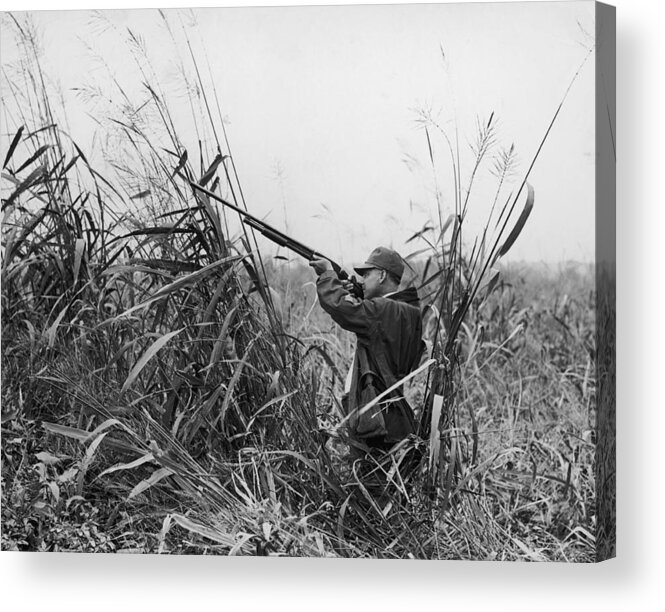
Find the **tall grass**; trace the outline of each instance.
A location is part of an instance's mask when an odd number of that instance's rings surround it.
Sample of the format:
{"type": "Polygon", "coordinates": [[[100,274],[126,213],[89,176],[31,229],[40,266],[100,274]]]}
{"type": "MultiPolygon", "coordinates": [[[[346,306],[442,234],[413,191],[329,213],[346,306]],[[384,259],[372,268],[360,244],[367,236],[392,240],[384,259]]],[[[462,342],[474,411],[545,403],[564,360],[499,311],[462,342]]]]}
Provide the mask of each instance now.
{"type": "MultiPolygon", "coordinates": [[[[430,452],[438,452],[438,458],[431,457],[432,477],[441,487],[446,505],[455,479],[463,478],[464,462],[472,471],[477,457],[476,417],[472,405],[468,407],[475,442],[471,453],[462,447],[457,425],[457,391],[463,387],[460,377],[462,345],[465,335],[468,343],[467,365],[472,359],[474,352],[482,348],[486,327],[478,325],[478,316],[484,304],[497,288],[500,278],[499,264],[518,238],[528,220],[535,202],[535,192],[528,180],[570,91],[592,52],[589,48],[547,125],[541,140],[513,193],[505,195],[506,179],[516,172],[516,152],[514,146],[499,148],[497,119],[493,111],[487,120],[478,119],[475,138],[470,141],[471,158],[466,180],[463,170],[465,158],[461,152],[457,127],[451,135],[427,109],[419,111],[419,121],[425,133],[431,166],[435,177],[440,163],[435,157],[435,134],[439,136],[446,151],[452,180],[452,190],[447,199],[453,203],[453,210],[447,217],[443,210],[443,194],[436,186],[438,227],[426,227],[411,238],[422,240],[429,232],[434,238],[427,240],[429,255],[420,275],[419,289],[433,318],[432,351],[439,365],[432,373],[428,386],[429,393],[420,420],[420,434],[431,439],[430,452]],[[474,238],[469,250],[463,238],[469,204],[479,175],[488,164],[497,184],[482,233],[474,238]],[[472,332],[465,322],[470,317],[475,318],[476,330],[472,332]]],[[[509,332],[508,340],[520,332],[518,326],[509,332]]],[[[418,249],[411,257],[421,256],[423,251],[418,249]]]]}
{"type": "MultiPolygon", "coordinates": [[[[3,446],[3,495],[11,496],[10,536],[2,545],[46,550],[66,547],[56,526],[95,525],[89,549],[242,554],[376,557],[588,560],[593,546],[593,498],[591,422],[595,384],[588,334],[590,305],[584,276],[552,304],[534,306],[515,277],[498,276],[499,260],[517,239],[535,200],[526,175],[515,195],[504,200],[505,179],[514,169],[514,148],[498,149],[495,116],[480,123],[466,183],[457,144],[428,117],[423,118],[432,167],[437,167],[432,129],[448,143],[455,180],[454,211],[447,218],[440,201],[438,229],[421,233],[424,251],[410,258],[426,308],[436,365],[425,385],[410,391],[424,403],[419,411],[421,436],[408,439],[387,454],[353,466],[344,460],[347,442],[336,397],[349,362],[351,339],[319,314],[313,288],[294,293],[288,288],[306,285],[303,268],[264,262],[252,234],[232,235],[226,213],[187,186],[193,179],[241,206],[245,204],[217,94],[193,50],[187,31],[160,14],[172,38],[196,129],[198,151],[186,147],[170,109],[168,91],[155,76],[145,44],[134,31],[120,29],[99,14],[95,26],[125,43],[144,84],[139,100],[132,100],[119,80],[109,74],[110,93],[88,85],[80,93],[97,105],[98,119],[112,137],[102,171],[96,168],[55,117],[50,89],[40,61],[38,33],[27,18],[9,18],[22,51],[20,70],[26,82],[14,81],[4,105],[12,131],[4,159],[2,295],[3,440],[20,440],[3,446]],[[487,228],[468,253],[461,237],[473,187],[489,163],[498,180],[487,228]]],[[[541,278],[551,293],[565,278],[541,278]]]]}

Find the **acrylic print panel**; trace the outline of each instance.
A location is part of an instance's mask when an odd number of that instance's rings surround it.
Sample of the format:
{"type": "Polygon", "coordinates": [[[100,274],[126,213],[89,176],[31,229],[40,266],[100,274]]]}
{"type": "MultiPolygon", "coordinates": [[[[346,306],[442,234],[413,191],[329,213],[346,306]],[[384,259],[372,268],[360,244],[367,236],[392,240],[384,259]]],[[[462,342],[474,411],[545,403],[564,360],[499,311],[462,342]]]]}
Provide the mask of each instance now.
{"type": "Polygon", "coordinates": [[[556,2],[216,9],[21,12],[2,15],[2,211],[2,550],[587,562],[614,556],[614,8],[591,2],[556,2]]]}

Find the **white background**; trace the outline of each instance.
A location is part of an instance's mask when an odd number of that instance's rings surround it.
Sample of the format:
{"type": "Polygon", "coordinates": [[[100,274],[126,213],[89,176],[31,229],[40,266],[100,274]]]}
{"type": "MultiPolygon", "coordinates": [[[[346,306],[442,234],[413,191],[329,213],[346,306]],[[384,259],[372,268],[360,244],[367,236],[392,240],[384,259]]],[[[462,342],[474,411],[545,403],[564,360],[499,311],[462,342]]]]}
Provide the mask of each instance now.
{"type": "MultiPolygon", "coordinates": [[[[0,553],[0,579],[3,602],[14,609],[45,610],[100,609],[147,609],[192,610],[200,607],[233,610],[333,610],[346,609],[423,610],[427,609],[502,610],[640,610],[662,609],[664,540],[662,455],[663,409],[660,389],[663,379],[663,328],[660,297],[662,282],[663,206],[659,182],[663,173],[663,48],[662,15],[657,3],[640,0],[617,0],[617,135],[619,158],[617,184],[618,312],[618,559],[598,565],[466,563],[454,562],[393,562],[296,559],[292,560],[107,556],[0,553]]],[[[12,2],[1,3],[2,11],[46,8],[46,3],[12,2]]],[[[48,8],[91,8],[90,4],[58,3],[48,8]]],[[[99,3],[94,8],[130,8],[130,4],[99,3]]],[[[143,2],[141,6],[175,6],[179,4],[143,2]]],[[[200,1],[199,6],[221,5],[200,1]]]]}

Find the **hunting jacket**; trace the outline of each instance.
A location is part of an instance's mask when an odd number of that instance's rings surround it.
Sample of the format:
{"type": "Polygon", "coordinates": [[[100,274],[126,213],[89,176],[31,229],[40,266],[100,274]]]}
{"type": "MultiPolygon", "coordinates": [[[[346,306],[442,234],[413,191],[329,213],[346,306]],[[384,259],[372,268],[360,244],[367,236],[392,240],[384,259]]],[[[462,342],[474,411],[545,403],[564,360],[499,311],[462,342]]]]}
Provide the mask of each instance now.
{"type": "Polygon", "coordinates": [[[417,368],[425,347],[422,337],[422,322],[419,299],[415,288],[409,288],[384,297],[360,300],[350,295],[344,288],[334,272],[329,270],[322,273],[317,280],[317,292],[321,306],[340,327],[357,335],[356,352],[352,366],[350,390],[344,408],[350,416],[349,421],[349,432],[352,438],[364,441],[396,442],[415,432],[414,413],[399,388],[388,396],[388,401],[380,403],[377,409],[379,413],[370,418],[355,416],[368,399],[368,395],[363,392],[370,380],[380,393],[417,368]]]}

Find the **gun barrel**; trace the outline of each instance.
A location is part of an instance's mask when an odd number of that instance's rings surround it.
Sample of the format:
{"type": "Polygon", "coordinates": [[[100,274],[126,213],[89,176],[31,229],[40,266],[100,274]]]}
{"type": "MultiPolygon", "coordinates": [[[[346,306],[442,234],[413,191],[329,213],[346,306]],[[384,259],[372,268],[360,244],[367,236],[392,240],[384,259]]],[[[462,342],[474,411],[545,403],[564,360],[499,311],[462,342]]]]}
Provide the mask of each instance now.
{"type": "Polygon", "coordinates": [[[243,209],[225,200],[218,195],[189,180],[190,185],[197,190],[237,212],[243,217],[243,221],[248,225],[259,231],[271,240],[282,246],[288,247],[306,258],[310,260],[315,257],[319,257],[328,260],[334,268],[336,272],[340,269],[339,265],[328,257],[320,253],[274,228],[265,222],[243,209]]]}
{"type": "MultiPolygon", "coordinates": [[[[189,182],[192,188],[217,201],[240,214],[244,223],[255,229],[272,241],[279,245],[290,249],[308,260],[319,258],[329,261],[334,271],[341,280],[349,279],[349,275],[333,260],[279,231],[245,210],[225,200],[213,192],[190,180],[189,182]]],[[[362,289],[354,279],[351,279],[354,284],[356,294],[362,297],[362,289]]]]}
{"type": "Polygon", "coordinates": [[[254,221],[255,220],[247,218],[242,220],[243,222],[258,231],[270,240],[279,245],[291,249],[306,259],[310,260],[314,257],[314,252],[303,245],[296,242],[270,227],[262,223],[254,221]]]}
{"type": "Polygon", "coordinates": [[[221,197],[198,184],[190,180],[189,183],[193,188],[202,193],[218,201],[227,207],[237,212],[243,216],[253,220],[259,223],[263,223],[262,221],[247,211],[225,200],[221,197]]]}

